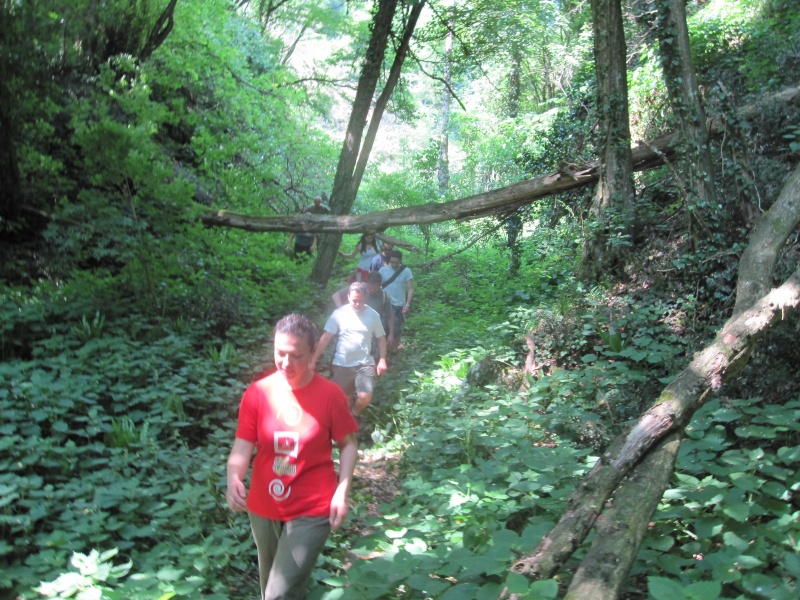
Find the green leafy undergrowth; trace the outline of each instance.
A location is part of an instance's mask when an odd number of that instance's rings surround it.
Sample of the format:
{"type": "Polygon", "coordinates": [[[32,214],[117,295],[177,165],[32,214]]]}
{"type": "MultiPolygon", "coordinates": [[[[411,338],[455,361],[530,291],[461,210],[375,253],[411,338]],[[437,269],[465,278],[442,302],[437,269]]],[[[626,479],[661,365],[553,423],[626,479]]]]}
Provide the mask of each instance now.
{"type": "Polygon", "coordinates": [[[673,487],[666,492],[632,574],[649,574],[651,596],[657,600],[692,598],[692,586],[715,584],[715,589],[701,596],[704,600],[718,598],[788,600],[797,597],[800,574],[800,506],[797,501],[800,490],[800,399],[789,400],[783,405],[763,405],[758,398],[729,400],[715,399],[700,410],[687,429],[678,459],[673,487]]]}
{"type": "MultiPolygon", "coordinates": [[[[509,564],[522,552],[530,549],[553,524],[552,520],[562,509],[575,481],[596,461],[590,450],[569,443],[553,444],[553,436],[540,426],[538,414],[531,410],[526,397],[491,386],[466,392],[454,403],[452,393],[433,393],[433,387],[447,384],[446,377],[434,376],[418,382],[416,391],[408,389],[392,408],[397,428],[393,441],[404,448],[400,477],[404,490],[392,504],[379,507],[379,515],[356,515],[374,534],[355,540],[350,552],[367,560],[356,560],[344,576],[323,581],[328,587],[317,588],[317,597],[376,598],[404,597],[467,598],[496,598],[505,586],[533,598],[555,598],[559,586],[554,579],[532,583],[508,571],[509,564]]],[[[440,361],[439,370],[463,371],[467,356],[450,356],[440,361]]]]}
{"type": "MultiPolygon", "coordinates": [[[[98,314],[76,321],[74,326],[33,343],[30,359],[0,362],[0,516],[0,590],[12,590],[23,598],[37,597],[29,591],[41,581],[54,581],[73,556],[92,556],[92,550],[105,552],[94,561],[107,562],[109,550],[118,549],[122,564],[131,563],[133,573],[124,580],[125,593],[114,597],[153,598],[167,593],[195,597],[198,591],[227,597],[227,584],[251,566],[246,523],[231,520],[223,500],[224,465],[247,360],[231,343],[198,345],[201,334],[190,326],[145,326],[138,316],[109,322],[98,314]]],[[[71,559],[81,562],[80,573],[88,559],[71,559]]]]}

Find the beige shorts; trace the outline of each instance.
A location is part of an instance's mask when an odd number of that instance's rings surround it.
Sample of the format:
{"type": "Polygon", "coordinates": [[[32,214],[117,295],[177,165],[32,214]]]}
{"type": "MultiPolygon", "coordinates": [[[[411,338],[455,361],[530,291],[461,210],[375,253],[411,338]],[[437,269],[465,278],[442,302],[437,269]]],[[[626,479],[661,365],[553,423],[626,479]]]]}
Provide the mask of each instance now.
{"type": "Polygon", "coordinates": [[[360,365],[348,367],[333,365],[332,370],[333,375],[332,380],[340,386],[348,397],[352,396],[355,393],[367,393],[372,394],[376,373],[374,365],[360,365]]]}

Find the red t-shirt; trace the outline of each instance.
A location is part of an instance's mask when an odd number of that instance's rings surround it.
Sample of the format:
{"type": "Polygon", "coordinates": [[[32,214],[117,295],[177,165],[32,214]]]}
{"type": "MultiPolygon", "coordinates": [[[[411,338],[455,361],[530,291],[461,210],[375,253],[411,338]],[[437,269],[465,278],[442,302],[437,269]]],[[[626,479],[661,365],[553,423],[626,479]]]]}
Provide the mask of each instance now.
{"type": "Polygon", "coordinates": [[[345,394],[337,385],[316,374],[309,384],[299,389],[292,390],[284,378],[277,372],[251,384],[245,392],[240,405],[236,437],[256,444],[257,448],[247,501],[249,511],[265,518],[285,522],[301,517],[322,517],[330,515],[330,503],[339,481],[332,460],[332,440],[339,442],[359,429],[350,412],[345,394]]]}

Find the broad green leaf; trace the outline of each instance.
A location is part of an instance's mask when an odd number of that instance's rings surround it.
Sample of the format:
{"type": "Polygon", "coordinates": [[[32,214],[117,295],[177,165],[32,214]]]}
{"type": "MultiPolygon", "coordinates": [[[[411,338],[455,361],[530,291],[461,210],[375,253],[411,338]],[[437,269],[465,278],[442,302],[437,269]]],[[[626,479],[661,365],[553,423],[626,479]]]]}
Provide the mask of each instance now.
{"type": "Polygon", "coordinates": [[[655,576],[647,577],[648,585],[648,591],[655,600],[685,600],[687,597],[683,590],[683,586],[675,580],[655,576]]]}
{"type": "Polygon", "coordinates": [[[413,574],[405,580],[406,584],[416,590],[423,592],[427,592],[428,595],[434,595],[439,593],[452,586],[448,581],[419,574],[413,574]]]}
{"type": "Polygon", "coordinates": [[[720,583],[715,581],[701,581],[699,582],[691,583],[683,590],[687,598],[693,600],[717,600],[722,592],[722,587],[720,583]]]}
{"type": "Polygon", "coordinates": [[[546,580],[541,580],[532,582],[529,587],[529,593],[531,597],[544,600],[548,600],[556,598],[558,594],[558,582],[554,579],[550,579],[546,580]]]}
{"type": "Polygon", "coordinates": [[[742,522],[748,518],[750,514],[750,506],[744,502],[733,502],[735,503],[725,504],[722,509],[724,514],[737,521],[742,522]]]}
{"type": "Polygon", "coordinates": [[[753,556],[747,555],[740,555],[735,559],[735,563],[739,568],[744,569],[750,569],[758,567],[763,565],[765,563],[763,561],[753,556]]]}
{"type": "Polygon", "coordinates": [[[527,578],[512,571],[506,576],[505,583],[508,588],[509,593],[514,594],[522,594],[527,592],[530,582],[527,578]]]}
{"type": "Polygon", "coordinates": [[[184,570],[176,567],[167,566],[160,569],[159,570],[156,575],[159,580],[166,581],[175,581],[183,576],[184,570]]]}
{"type": "Polygon", "coordinates": [[[774,439],[776,436],[775,428],[750,424],[738,427],[734,430],[739,437],[751,437],[761,439],[774,439]]]}
{"type": "Polygon", "coordinates": [[[660,551],[665,552],[671,548],[674,544],[674,539],[670,536],[662,536],[654,538],[647,538],[647,546],[656,550],[660,551]]]}
{"type": "Polygon", "coordinates": [[[440,596],[439,595],[439,600],[464,600],[467,598],[473,598],[477,595],[479,588],[476,584],[470,583],[463,583],[451,587],[440,596]]]}

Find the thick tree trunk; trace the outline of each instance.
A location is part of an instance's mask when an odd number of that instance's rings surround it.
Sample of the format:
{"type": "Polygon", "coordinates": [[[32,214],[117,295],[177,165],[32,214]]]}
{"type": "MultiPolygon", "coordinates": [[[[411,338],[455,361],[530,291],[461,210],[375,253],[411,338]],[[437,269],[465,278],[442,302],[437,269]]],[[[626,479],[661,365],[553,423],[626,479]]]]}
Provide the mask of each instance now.
{"type": "MultiPolygon", "coordinates": [[[[652,458],[660,465],[669,458],[662,455],[673,452],[668,444],[657,446],[668,434],[680,432],[711,392],[717,392],[723,383],[736,375],[748,360],[758,336],[800,304],[800,270],[797,270],[784,284],[733,315],[718,333],[712,344],[695,355],[690,365],[667,386],[653,405],[624,437],[619,438],[584,478],[569,498],[567,509],[561,519],[533,551],[515,563],[511,569],[533,579],[552,577],[582,543],[603,512],[607,501],[614,494],[614,504],[628,500],[619,486],[625,476],[644,477],[653,465],[641,460],[650,453],[661,455],[652,458]]],[[[585,564],[585,570],[578,582],[581,589],[603,590],[603,595],[590,596],[599,600],[619,597],[631,563],[626,559],[614,564],[608,562],[603,573],[592,574],[591,562],[585,564]],[[606,582],[592,580],[602,577],[606,582]]],[[[776,253],[785,238],[765,230],[753,238],[755,245],[772,246],[770,251],[746,251],[741,258],[740,278],[754,273],[759,281],[771,277],[776,261],[763,258],[776,253]],[[756,269],[756,264],[770,275],[756,269]]],[[[778,199],[770,210],[783,217],[791,229],[800,224],[800,165],[789,178],[778,199]]],[[[651,485],[637,489],[634,500],[655,507],[663,491],[660,475],[651,485]]],[[[616,539],[598,539],[598,549],[587,555],[587,560],[595,560],[615,546],[616,539]]],[[[641,541],[640,531],[645,519],[637,513],[629,539],[633,542],[641,541]]],[[[751,295],[753,287],[741,281],[738,288],[751,295]]],[[[616,519],[612,513],[602,523],[616,519]]]]}
{"type": "MultiPolygon", "coordinates": [[[[350,194],[354,171],[359,155],[364,128],[382,67],[389,35],[398,0],[379,0],[378,8],[373,19],[371,36],[358,84],[355,98],[337,167],[330,202],[331,212],[335,215],[343,215],[348,213],[352,207],[353,199],[350,194]]],[[[324,285],[328,281],[341,241],[341,234],[320,236],[317,258],[312,269],[311,280],[324,285]]]]}
{"type": "Polygon", "coordinates": [[[634,205],[633,166],[630,149],[631,143],[628,108],[626,45],[620,0],[591,0],[593,27],[595,72],[597,81],[597,106],[598,130],[605,136],[598,141],[600,156],[599,180],[590,212],[592,224],[584,245],[581,272],[584,279],[596,279],[600,274],[615,270],[623,262],[626,251],[630,246],[635,214],[634,205]]]}
{"type": "Polygon", "coordinates": [[[0,56],[0,221],[7,225],[15,222],[18,218],[21,201],[21,183],[19,166],[17,161],[13,122],[11,111],[11,96],[6,83],[5,56],[0,56]]]}

